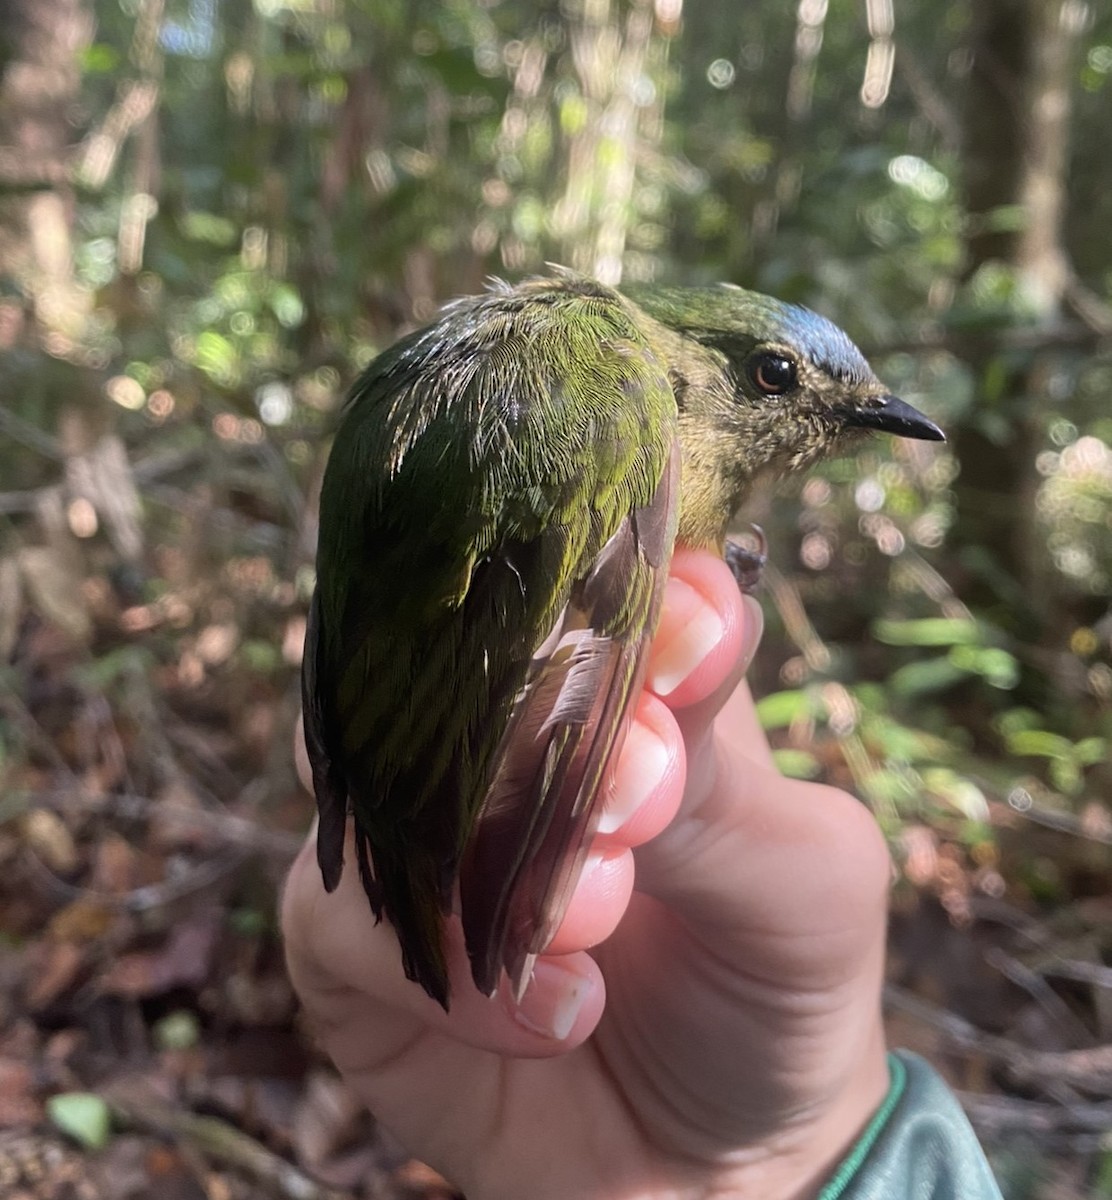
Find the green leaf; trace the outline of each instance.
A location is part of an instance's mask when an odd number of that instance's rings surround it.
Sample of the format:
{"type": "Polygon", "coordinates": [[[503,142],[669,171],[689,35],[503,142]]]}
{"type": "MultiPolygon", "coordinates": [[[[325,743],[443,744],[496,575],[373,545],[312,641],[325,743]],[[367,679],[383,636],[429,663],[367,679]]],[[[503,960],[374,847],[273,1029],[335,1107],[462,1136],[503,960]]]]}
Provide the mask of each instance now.
{"type": "Polygon", "coordinates": [[[155,657],[149,648],[131,645],[126,645],[106,652],[88,663],[74,668],[73,677],[85,688],[94,692],[105,692],[120,680],[140,676],[154,668],[155,657]]]}
{"type": "Polygon", "coordinates": [[[952,663],[948,658],[937,658],[926,661],[911,663],[899,668],[890,678],[890,686],[897,695],[913,697],[943,690],[968,677],[968,672],[952,663]]]}
{"type": "Polygon", "coordinates": [[[163,1050],[187,1050],[197,1045],[200,1035],[200,1028],[196,1015],[188,1010],[180,1010],[168,1014],[156,1023],[153,1030],[157,1045],[163,1050]]]}
{"type": "Polygon", "coordinates": [[[976,644],[981,641],[981,631],[975,621],[961,618],[928,618],[917,620],[878,620],[873,627],[874,636],[880,641],[893,645],[943,646],[976,644]]]}
{"type": "Polygon", "coordinates": [[[295,289],[287,284],[277,284],[272,288],[268,297],[268,302],[278,321],[284,328],[294,328],[301,324],[304,319],[305,311],[301,298],[295,289]]]}
{"type": "Polygon", "coordinates": [[[106,1144],[110,1134],[110,1112],[107,1104],[102,1097],[93,1093],[71,1092],[58,1094],[49,1098],[46,1106],[48,1115],[57,1128],[88,1149],[102,1149],[106,1144]]]}
{"type": "Polygon", "coordinates": [[[221,247],[230,247],[236,243],[238,236],[237,226],[229,219],[217,214],[199,211],[192,211],[181,215],[180,225],[183,236],[190,240],[202,242],[221,247]]]}
{"type": "Polygon", "coordinates": [[[1090,766],[1104,761],[1108,753],[1108,740],[1101,737],[1090,737],[1077,742],[1074,747],[1074,760],[1081,765],[1090,766]]]}
{"type": "Polygon", "coordinates": [[[263,935],[269,927],[268,917],[266,913],[256,908],[242,907],[232,910],[228,915],[228,923],[237,935],[246,938],[257,938],[263,935]]]}
{"type": "Polygon", "coordinates": [[[885,768],[879,768],[869,772],[862,784],[862,790],[873,804],[895,805],[902,800],[906,801],[914,794],[909,779],[909,773],[885,768]]]}
{"type": "Polygon", "coordinates": [[[807,751],[789,748],[773,750],[773,759],[778,770],[785,776],[802,779],[813,779],[820,773],[820,765],[816,757],[807,751]]]}
{"type": "Polygon", "coordinates": [[[813,710],[810,694],[803,690],[786,690],[762,697],[756,704],[757,714],[763,728],[767,730],[786,727],[799,718],[810,715],[813,710]]]}
{"type": "Polygon", "coordinates": [[[231,384],[236,376],[236,353],[231,343],[220,334],[212,330],[204,330],[197,336],[195,356],[197,366],[205,373],[220,383],[231,384]]]}
{"type": "Polygon", "coordinates": [[[955,666],[972,673],[981,675],[989,684],[1002,690],[1010,690],[1016,686],[1019,676],[1019,665],[1014,656],[1001,648],[980,646],[955,646],[949,653],[948,658],[955,666]]]}
{"type": "Polygon", "coordinates": [[[1020,732],[1037,728],[1040,719],[1038,714],[1029,708],[1018,707],[1007,710],[996,719],[996,725],[1001,734],[1007,739],[1020,732]]]}
{"type": "Polygon", "coordinates": [[[986,228],[993,232],[1016,232],[1024,228],[1030,218],[1029,214],[1023,206],[1018,204],[1004,204],[991,209],[983,218],[986,228]]]}
{"type": "Polygon", "coordinates": [[[1078,792],[1081,786],[1081,775],[1076,762],[1072,759],[1055,759],[1050,762],[1049,773],[1050,781],[1055,788],[1064,793],[1072,795],[1078,792]]]}
{"type": "Polygon", "coordinates": [[[1112,1197],[1112,1149],[1104,1151],[1100,1156],[1097,1177],[1095,1183],[1096,1190],[1095,1195],[1103,1200],[1108,1197],[1112,1197]]]}
{"type": "Polygon", "coordinates": [[[1072,759],[1072,743],[1066,738],[1050,731],[1042,730],[1021,730],[1007,737],[1007,748],[1012,753],[1018,755],[1044,757],[1054,759],[1072,759]]]}
{"type": "Polygon", "coordinates": [[[926,758],[937,759],[942,749],[939,745],[939,740],[921,730],[909,727],[899,722],[870,714],[863,719],[861,726],[863,735],[867,737],[870,747],[875,747],[886,759],[913,762],[926,758]]]}
{"type": "Polygon", "coordinates": [[[251,671],[262,673],[268,673],[277,669],[282,665],[281,650],[272,643],[259,639],[249,639],[242,644],[240,651],[243,660],[251,671]]]}
{"type": "Polygon", "coordinates": [[[120,57],[119,51],[114,47],[105,43],[94,43],[81,52],[79,57],[84,72],[91,74],[106,74],[114,71],[119,67],[120,57]]]}
{"type": "Polygon", "coordinates": [[[585,128],[589,117],[589,111],[586,101],[576,93],[571,93],[564,96],[559,109],[559,120],[562,132],[567,137],[573,137],[585,128]]]}
{"type": "Polygon", "coordinates": [[[924,786],[972,821],[982,823],[988,820],[988,804],[984,793],[970,780],[947,768],[938,767],[923,771],[924,786]]]}

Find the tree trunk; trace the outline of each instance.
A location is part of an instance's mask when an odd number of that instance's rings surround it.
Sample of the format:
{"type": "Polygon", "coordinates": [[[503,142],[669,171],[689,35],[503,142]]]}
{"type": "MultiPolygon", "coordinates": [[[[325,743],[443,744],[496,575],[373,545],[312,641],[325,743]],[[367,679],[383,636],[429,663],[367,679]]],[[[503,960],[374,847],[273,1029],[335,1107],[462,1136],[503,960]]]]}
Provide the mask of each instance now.
{"type": "MultiPolygon", "coordinates": [[[[1070,20],[1069,0],[980,0],[971,7],[971,66],[965,105],[963,158],[968,214],[966,281],[995,261],[1012,275],[1025,308],[1039,325],[1050,325],[1059,318],[1068,275],[1060,240],[1070,116],[1070,71],[1077,30],[1070,20]]],[[[1045,423],[1047,360],[1037,352],[1020,362],[970,346],[965,355],[978,381],[973,410],[957,433],[955,449],[962,469],[955,486],[956,514],[953,542],[964,575],[958,582],[965,600],[1022,640],[1036,643],[1054,618],[1045,553],[1036,524],[1037,457],[1045,423]]]]}
{"type": "MultiPolygon", "coordinates": [[[[657,11],[645,0],[632,0],[624,7],[607,0],[584,0],[573,9],[569,27],[571,53],[586,110],[581,127],[568,136],[566,188],[554,211],[563,261],[611,286],[622,280],[627,236],[634,214],[634,197],[637,167],[645,142],[658,142],[662,135],[663,57],[655,52],[657,42],[669,37],[667,21],[657,21],[657,11]],[[637,99],[637,91],[656,73],[654,100],[637,99]]],[[[675,2],[672,22],[678,21],[681,5],[675,2]]]]}
{"type": "MultiPolygon", "coordinates": [[[[10,355],[0,363],[0,394],[13,397],[23,413],[4,423],[36,451],[44,448],[25,437],[27,428],[55,428],[59,437],[46,448],[50,456],[63,458],[67,508],[53,501],[36,506],[39,530],[55,568],[52,591],[63,594],[58,568],[78,578],[75,513],[90,505],[121,558],[137,562],[142,548],[138,499],[122,441],[110,432],[113,408],[105,402],[100,372],[89,364],[84,340],[92,296],[75,278],[73,257],[74,179],[79,173],[73,118],[81,84],[80,53],[93,31],[86,0],[0,0],[2,52],[0,83],[0,280],[9,290],[4,321],[0,321],[0,351],[20,348],[30,352],[10,355]]],[[[9,479],[13,460],[0,463],[9,479]]]]}
{"type": "Polygon", "coordinates": [[[73,284],[71,232],[73,200],[70,184],[71,110],[80,86],[79,53],[90,37],[92,25],[84,0],[0,0],[0,28],[2,35],[0,90],[0,270],[22,293],[38,326],[66,340],[79,331],[86,314],[86,298],[73,284]]]}

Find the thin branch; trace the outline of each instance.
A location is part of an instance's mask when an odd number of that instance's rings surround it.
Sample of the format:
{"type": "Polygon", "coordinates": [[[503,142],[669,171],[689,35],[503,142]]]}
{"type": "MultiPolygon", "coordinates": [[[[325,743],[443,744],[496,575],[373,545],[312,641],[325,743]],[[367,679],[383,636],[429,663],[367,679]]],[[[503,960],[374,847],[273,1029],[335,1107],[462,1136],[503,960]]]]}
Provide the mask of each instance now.
{"type": "Polygon", "coordinates": [[[64,461],[65,455],[59,441],[22,418],[4,404],[0,403],[0,430],[24,446],[37,452],[43,456],[58,461],[64,461]]]}
{"type": "Polygon", "coordinates": [[[994,947],[986,951],[984,961],[1030,995],[1055,1023],[1057,1028],[1065,1030],[1067,1039],[1075,1045],[1091,1046],[1094,1040],[1093,1036],[1060,996],[1050,987],[1043,976],[1000,948],[994,947]]]}
{"type": "Polygon", "coordinates": [[[1103,989],[1112,989],[1112,967],[1075,960],[1056,959],[1049,962],[1039,964],[1039,973],[1045,976],[1085,983],[1103,989]]]}
{"type": "Polygon", "coordinates": [[[0,146],[0,193],[9,192],[47,190],[71,181],[73,177],[72,165],[55,153],[36,157],[28,155],[16,147],[0,146]]]}
{"type": "Polygon", "coordinates": [[[763,572],[764,581],[780,613],[789,637],[799,648],[809,668],[813,671],[823,672],[831,663],[831,652],[808,617],[798,590],[772,563],[766,563],[763,572]]]}
{"type": "Polygon", "coordinates": [[[297,1167],[225,1121],[215,1117],[197,1115],[161,1101],[147,1087],[131,1082],[114,1085],[103,1094],[117,1119],[125,1124],[184,1144],[199,1152],[203,1157],[239,1171],[287,1200],[350,1200],[350,1195],[319,1183],[297,1167]]]}
{"type": "Polygon", "coordinates": [[[1112,306],[1083,282],[1071,268],[1064,286],[1064,301],[1088,328],[1101,338],[1112,337],[1112,306]]]}
{"type": "Polygon", "coordinates": [[[1074,837],[1105,845],[1112,845],[1112,832],[1092,826],[1074,813],[1052,810],[1033,805],[1023,809],[1009,803],[1009,810],[1020,818],[1074,837]]]}
{"type": "Polygon", "coordinates": [[[27,513],[37,511],[39,500],[39,490],[27,490],[5,493],[0,493],[0,514],[8,515],[20,513],[27,513]]]}
{"type": "Polygon", "coordinates": [[[958,1015],[934,1005],[898,986],[888,985],[884,993],[886,1004],[899,1009],[942,1033],[953,1048],[982,1057],[1004,1068],[1019,1083],[1047,1088],[1063,1084],[1091,1094],[1112,1096],[1112,1044],[1070,1051],[1038,1051],[1007,1038],[987,1033],[958,1015]]]}
{"type": "Polygon", "coordinates": [[[97,191],[105,186],[117,161],[122,146],[133,131],[154,112],[159,96],[160,87],[154,80],[130,80],[120,85],[116,99],[97,128],[91,131],[72,153],[73,159],[67,174],[79,185],[97,191]]]}
{"type": "Polygon", "coordinates": [[[209,889],[238,869],[248,854],[238,847],[225,850],[220,855],[199,861],[190,869],[171,879],[133,889],[121,894],[107,892],[72,884],[58,876],[28,844],[21,847],[23,859],[45,894],[53,896],[66,903],[91,901],[103,909],[140,913],[160,910],[185,897],[209,889]]]}
{"type": "Polygon", "coordinates": [[[54,739],[46,731],[19,695],[13,689],[0,693],[0,710],[19,728],[29,743],[50,762],[53,768],[68,777],[76,787],[80,787],[80,780],[58,749],[54,739]]]}
{"type": "MultiPolygon", "coordinates": [[[[233,510],[214,506],[206,509],[200,519],[210,527],[242,537],[252,545],[264,550],[282,550],[290,543],[294,535],[290,529],[271,523],[246,517],[233,510]]],[[[190,494],[187,490],[167,485],[148,485],[141,490],[149,499],[174,510],[180,511],[189,507],[190,494]]]]}
{"type": "Polygon", "coordinates": [[[922,116],[939,133],[945,152],[954,155],[958,153],[962,140],[961,121],[947,98],[936,86],[906,43],[897,42],[896,61],[903,79],[922,116]]]}
{"type": "Polygon", "coordinates": [[[943,616],[952,619],[973,619],[973,615],[968,607],[958,597],[949,581],[917,551],[906,546],[900,558],[900,566],[912,577],[922,593],[930,600],[937,605],[943,616]]]}
{"type": "Polygon", "coordinates": [[[122,820],[171,820],[184,831],[211,835],[227,846],[267,855],[283,861],[293,861],[304,839],[298,834],[263,828],[251,820],[220,809],[200,808],[132,793],[115,793],[92,795],[76,790],[55,790],[46,792],[16,793],[11,800],[16,803],[22,801],[19,812],[37,806],[65,810],[77,805],[85,812],[105,812],[122,820]]]}
{"type": "Polygon", "coordinates": [[[871,359],[901,353],[915,354],[936,351],[945,351],[963,358],[974,351],[983,352],[1038,351],[1060,349],[1076,349],[1096,353],[1112,349],[1112,339],[1107,332],[1094,327],[1091,323],[1061,321],[1046,325],[973,330],[930,327],[911,337],[882,343],[863,343],[862,348],[871,359]]]}
{"type": "Polygon", "coordinates": [[[1096,1153],[1103,1147],[1112,1118],[1112,1105],[1071,1104],[1066,1106],[1002,1096],[988,1095],[958,1091],[957,1098],[973,1124],[981,1135],[994,1140],[1006,1134],[1027,1134],[1038,1139],[1039,1149],[1045,1152],[1067,1153],[1071,1156],[1096,1153]]]}

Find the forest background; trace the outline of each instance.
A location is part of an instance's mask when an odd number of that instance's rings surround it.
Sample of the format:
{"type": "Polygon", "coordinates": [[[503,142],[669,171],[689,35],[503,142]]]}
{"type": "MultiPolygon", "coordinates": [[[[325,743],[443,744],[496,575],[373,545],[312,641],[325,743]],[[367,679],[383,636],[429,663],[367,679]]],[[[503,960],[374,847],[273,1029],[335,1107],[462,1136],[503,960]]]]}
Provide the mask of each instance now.
{"type": "Polygon", "coordinates": [[[892,1041],[927,1053],[962,1095],[1010,1197],[1112,1197],[1112,51],[1112,7],[1083,0],[564,1],[482,0],[1,0],[0,11],[0,1177],[5,1196],[102,1197],[451,1196],[450,1189],[377,1130],[300,1035],[275,927],[275,890],[311,815],[290,757],[321,473],[344,388],[375,353],[453,296],[560,261],[608,281],[738,282],[817,309],[848,328],[892,387],[948,429],[948,445],[880,441],[794,485],[767,491],[745,515],[769,534],[768,634],[751,676],[783,770],[851,787],[878,815],[897,864],[887,1011],[892,1041]]]}

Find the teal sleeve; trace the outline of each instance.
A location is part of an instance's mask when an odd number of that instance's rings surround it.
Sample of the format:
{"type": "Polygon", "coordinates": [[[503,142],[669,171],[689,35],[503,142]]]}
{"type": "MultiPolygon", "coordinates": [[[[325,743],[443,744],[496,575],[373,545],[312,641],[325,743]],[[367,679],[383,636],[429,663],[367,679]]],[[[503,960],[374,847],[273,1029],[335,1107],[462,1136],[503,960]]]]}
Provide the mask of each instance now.
{"type": "Polygon", "coordinates": [[[891,1086],[883,1105],[830,1182],[819,1195],[821,1200],[1001,1200],[1001,1195],[979,1143],[960,1105],[939,1076],[922,1058],[903,1050],[889,1056],[891,1086]]]}

